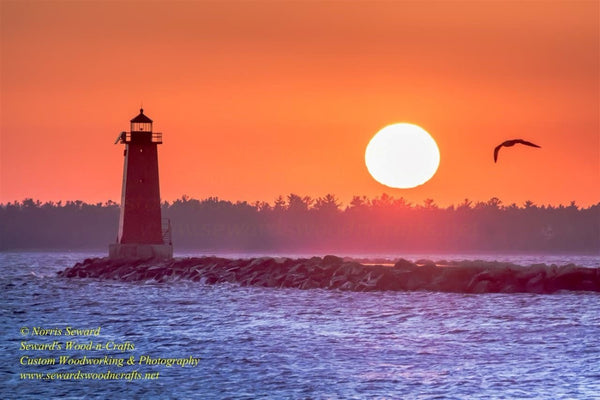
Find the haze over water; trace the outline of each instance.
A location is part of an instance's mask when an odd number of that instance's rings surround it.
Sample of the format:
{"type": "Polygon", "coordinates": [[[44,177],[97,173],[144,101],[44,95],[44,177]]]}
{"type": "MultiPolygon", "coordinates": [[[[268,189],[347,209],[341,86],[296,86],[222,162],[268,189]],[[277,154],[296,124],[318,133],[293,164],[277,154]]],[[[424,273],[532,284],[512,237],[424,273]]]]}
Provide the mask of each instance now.
{"type": "MultiPolygon", "coordinates": [[[[600,296],[594,293],[562,292],[553,295],[509,294],[471,295],[423,292],[372,292],[364,293],[316,290],[274,289],[205,284],[182,281],[167,283],[130,283],[56,278],[55,273],[88,257],[105,255],[80,253],[2,253],[0,286],[4,293],[0,331],[2,335],[2,371],[7,383],[0,389],[1,398],[195,398],[544,398],[596,398],[600,392],[600,314],[600,296]],[[160,371],[160,378],[152,381],[48,380],[21,380],[19,373],[37,371],[104,370],[108,367],[19,366],[21,335],[19,331],[22,326],[60,327],[67,325],[80,328],[102,328],[101,340],[130,341],[137,348],[121,356],[150,354],[155,357],[201,357],[197,367],[152,367],[145,370],[160,371]]],[[[525,265],[536,262],[565,264],[570,262],[596,268],[600,263],[598,256],[488,256],[484,258],[513,262],[525,265]]],[[[432,260],[466,258],[462,256],[435,255],[432,260]]],[[[27,337],[33,342],[47,339],[27,337]]]]}

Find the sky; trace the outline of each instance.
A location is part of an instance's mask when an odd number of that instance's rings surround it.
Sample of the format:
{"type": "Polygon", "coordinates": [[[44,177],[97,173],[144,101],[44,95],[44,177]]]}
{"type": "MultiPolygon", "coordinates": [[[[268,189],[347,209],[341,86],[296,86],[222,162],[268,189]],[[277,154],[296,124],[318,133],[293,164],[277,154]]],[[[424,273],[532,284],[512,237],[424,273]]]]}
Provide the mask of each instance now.
{"type": "Polygon", "coordinates": [[[129,120],[137,115],[141,105],[163,137],[159,158],[162,200],[172,201],[184,195],[199,199],[214,197],[232,201],[274,201],[277,196],[292,193],[315,198],[331,193],[347,205],[355,195],[373,198],[385,194],[419,204],[431,198],[440,206],[498,198],[505,204],[531,202],[542,205],[575,204],[585,207],[600,202],[600,1],[465,2],[401,1],[150,1],[0,1],[0,204],[33,197],[42,201],[79,200],[94,203],[120,199],[124,145],[113,145],[118,133],[129,129],[129,120]],[[438,143],[441,162],[433,179],[413,189],[391,189],[372,179],[364,163],[365,148],[372,136],[384,126],[404,121],[424,127],[438,143]],[[502,150],[498,164],[493,162],[493,148],[505,139],[522,138],[541,145],[541,150],[520,146],[502,150]]]}

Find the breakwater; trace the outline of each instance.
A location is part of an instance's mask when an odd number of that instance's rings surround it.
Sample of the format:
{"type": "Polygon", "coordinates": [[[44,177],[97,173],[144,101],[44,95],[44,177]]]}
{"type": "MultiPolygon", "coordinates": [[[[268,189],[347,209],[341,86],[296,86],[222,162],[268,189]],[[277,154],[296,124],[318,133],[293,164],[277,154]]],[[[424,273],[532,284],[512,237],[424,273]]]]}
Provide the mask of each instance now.
{"type": "Polygon", "coordinates": [[[332,256],[298,259],[270,257],[243,259],[231,259],[216,257],[182,258],[165,261],[98,258],[87,259],[58,273],[63,278],[93,278],[135,282],[140,281],[150,281],[167,282],[175,280],[188,280],[212,284],[228,282],[245,286],[257,286],[279,288],[320,289],[333,289],[353,291],[433,291],[467,293],[552,293],[563,290],[600,292],[600,268],[588,268],[570,264],[561,266],[542,264],[523,266],[508,263],[479,261],[441,261],[436,263],[428,260],[420,260],[415,263],[401,259],[391,265],[373,264],[332,256]]]}

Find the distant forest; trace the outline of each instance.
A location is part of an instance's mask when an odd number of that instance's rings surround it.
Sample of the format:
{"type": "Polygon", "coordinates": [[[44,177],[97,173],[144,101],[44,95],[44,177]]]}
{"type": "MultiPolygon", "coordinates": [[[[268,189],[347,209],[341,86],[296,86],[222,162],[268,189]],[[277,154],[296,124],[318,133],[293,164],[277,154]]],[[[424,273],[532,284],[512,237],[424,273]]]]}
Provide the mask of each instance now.
{"type": "MultiPolygon", "coordinates": [[[[354,197],[349,205],[343,206],[333,194],[315,199],[292,194],[278,197],[273,204],[265,202],[231,202],[212,197],[200,201],[185,196],[173,202],[162,204],[163,217],[171,220],[175,251],[188,250],[249,252],[271,251],[290,252],[309,251],[327,253],[363,253],[413,251],[434,251],[447,252],[470,251],[600,252],[600,203],[586,208],[577,207],[574,202],[567,206],[540,206],[529,201],[522,205],[505,205],[497,198],[474,203],[466,199],[460,204],[442,208],[429,198],[422,204],[410,204],[402,198],[394,198],[385,194],[377,198],[354,197]]],[[[0,205],[0,250],[55,249],[60,250],[105,249],[109,243],[115,242],[118,228],[119,205],[114,202],[91,204],[79,201],[41,203],[32,199],[0,205]]]]}

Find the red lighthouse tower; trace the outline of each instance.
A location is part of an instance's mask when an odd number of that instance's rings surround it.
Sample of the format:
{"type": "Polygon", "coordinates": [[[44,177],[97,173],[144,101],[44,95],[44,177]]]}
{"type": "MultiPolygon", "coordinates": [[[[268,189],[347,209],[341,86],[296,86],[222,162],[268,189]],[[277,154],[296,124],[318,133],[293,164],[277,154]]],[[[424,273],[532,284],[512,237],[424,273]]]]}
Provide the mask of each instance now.
{"type": "Polygon", "coordinates": [[[163,222],[161,216],[157,145],[162,143],[162,134],[152,131],[152,120],[140,110],[140,114],[131,120],[131,132],[122,132],[115,143],[125,144],[123,179],[119,227],[117,243],[109,245],[109,258],[122,258],[126,257],[137,258],[172,258],[173,251],[170,234],[170,225],[167,221],[163,222]]]}

